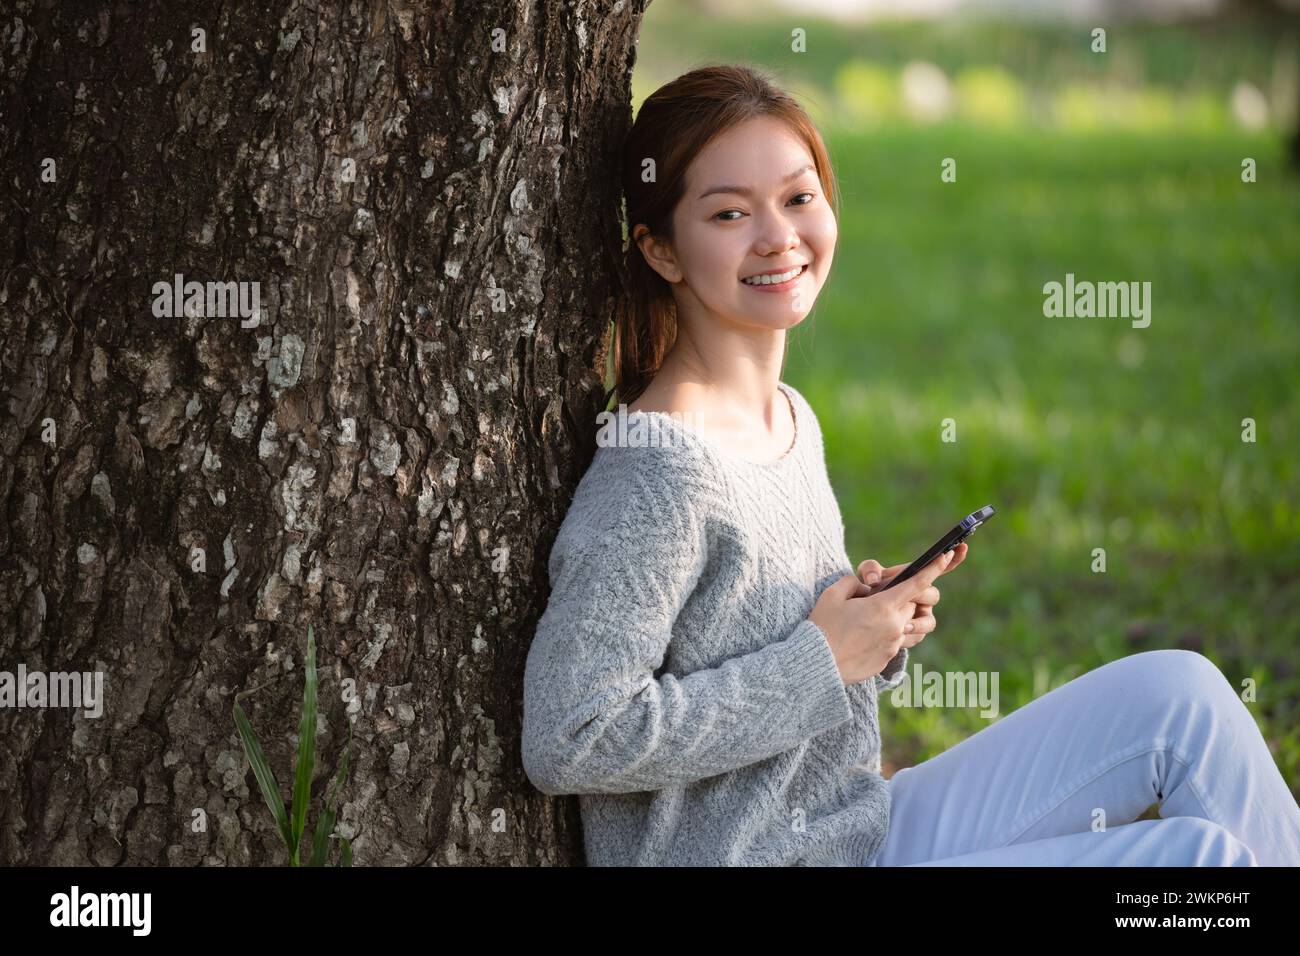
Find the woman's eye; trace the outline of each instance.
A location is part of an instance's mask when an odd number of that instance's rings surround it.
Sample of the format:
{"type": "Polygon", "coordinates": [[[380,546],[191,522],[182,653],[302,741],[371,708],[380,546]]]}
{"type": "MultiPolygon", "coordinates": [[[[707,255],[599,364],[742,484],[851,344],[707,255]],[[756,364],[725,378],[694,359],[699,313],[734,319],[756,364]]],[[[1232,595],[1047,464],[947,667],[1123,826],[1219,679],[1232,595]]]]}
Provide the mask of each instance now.
{"type": "MultiPolygon", "coordinates": [[[[716,214],[713,218],[716,220],[728,222],[735,221],[735,219],[720,219],[720,217],[726,216],[731,213],[735,213],[737,216],[742,215],[741,211],[732,209],[734,210],[725,210],[716,214]]],[[[804,192],[797,195],[794,199],[798,199],[804,196],[808,197],[806,201],[795,204],[800,206],[810,204],[816,197],[814,193],[810,192],[804,192]]]]}

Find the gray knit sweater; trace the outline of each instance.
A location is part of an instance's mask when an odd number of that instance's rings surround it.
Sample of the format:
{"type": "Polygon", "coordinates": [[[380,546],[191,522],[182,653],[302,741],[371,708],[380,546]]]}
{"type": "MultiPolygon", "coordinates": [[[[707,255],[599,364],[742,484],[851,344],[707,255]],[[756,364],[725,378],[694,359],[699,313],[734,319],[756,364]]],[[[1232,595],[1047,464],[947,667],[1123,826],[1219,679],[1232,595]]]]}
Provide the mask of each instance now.
{"type": "Polygon", "coordinates": [[[753,463],[732,455],[668,414],[642,411],[625,416],[631,436],[639,423],[657,444],[636,447],[601,445],[580,483],[549,557],[551,595],[526,659],[522,754],[526,776],[544,794],[578,794],[588,865],[865,865],[879,852],[889,824],[889,792],[880,772],[878,692],[903,680],[908,650],[900,650],[881,674],[850,686],[843,683],[824,632],[807,618],[823,589],[855,568],[845,552],[842,518],[827,475],[821,432],[814,411],[796,389],[781,382],[795,412],[796,439],[786,455],[772,463],[753,463]]]}

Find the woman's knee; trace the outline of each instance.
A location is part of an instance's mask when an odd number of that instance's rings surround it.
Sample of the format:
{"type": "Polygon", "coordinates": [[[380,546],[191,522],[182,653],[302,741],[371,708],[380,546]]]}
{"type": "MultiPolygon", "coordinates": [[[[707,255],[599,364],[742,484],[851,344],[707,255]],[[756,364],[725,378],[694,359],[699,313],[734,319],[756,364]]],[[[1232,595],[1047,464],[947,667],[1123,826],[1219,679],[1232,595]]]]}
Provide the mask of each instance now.
{"type": "Polygon", "coordinates": [[[1216,866],[1259,866],[1255,856],[1249,848],[1222,825],[1200,817],[1169,817],[1162,820],[1160,826],[1161,836],[1177,841],[1186,849],[1187,860],[1177,865],[1216,866]]]}
{"type": "Polygon", "coordinates": [[[1133,654],[1121,659],[1127,670],[1136,674],[1138,682],[1155,691],[1162,691],[1164,696],[1192,696],[1203,700],[1207,693],[1221,693],[1225,690],[1236,695],[1226,677],[1215,663],[1199,652],[1187,649],[1160,649],[1133,654]]]}

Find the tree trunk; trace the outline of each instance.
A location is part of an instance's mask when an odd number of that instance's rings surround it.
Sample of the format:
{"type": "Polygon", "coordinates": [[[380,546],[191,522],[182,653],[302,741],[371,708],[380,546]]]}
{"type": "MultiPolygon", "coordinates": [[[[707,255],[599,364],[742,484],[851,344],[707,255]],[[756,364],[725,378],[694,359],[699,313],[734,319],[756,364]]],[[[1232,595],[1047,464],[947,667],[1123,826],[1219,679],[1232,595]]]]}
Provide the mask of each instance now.
{"type": "Polygon", "coordinates": [[[430,0],[242,5],[89,6],[19,1],[0,24],[0,134],[4,228],[0,233],[0,456],[0,671],[103,673],[102,717],[72,707],[0,708],[0,864],[284,864],[288,857],[234,729],[234,694],[267,684],[243,702],[286,801],[290,800],[308,623],[315,627],[320,690],[317,767],[309,834],[348,735],[348,700],[355,685],[354,751],[336,830],[352,841],[357,865],[580,863],[581,832],[573,799],[548,799],[529,786],[519,759],[523,659],[546,597],[548,549],[591,454],[602,393],[603,341],[619,286],[618,151],[631,119],[629,79],[645,0],[441,2],[430,0]]]}

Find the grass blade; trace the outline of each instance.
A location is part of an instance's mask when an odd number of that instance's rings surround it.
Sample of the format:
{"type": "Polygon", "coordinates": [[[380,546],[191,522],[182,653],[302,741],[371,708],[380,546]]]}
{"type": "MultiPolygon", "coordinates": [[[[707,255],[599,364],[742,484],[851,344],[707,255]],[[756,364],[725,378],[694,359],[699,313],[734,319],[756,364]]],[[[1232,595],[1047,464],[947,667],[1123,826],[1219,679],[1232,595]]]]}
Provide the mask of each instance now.
{"type": "Polygon", "coordinates": [[[340,767],[326,797],[324,812],[318,819],[313,835],[313,849],[310,865],[319,866],[324,864],[328,855],[328,842],[336,816],[337,801],[348,772],[350,754],[352,743],[352,726],[349,722],[349,738],[340,767]]]}
{"type": "Polygon", "coordinates": [[[313,628],[309,624],[308,628],[302,711],[299,730],[299,742],[293,795],[291,831],[292,837],[291,851],[292,865],[299,866],[299,849],[311,795],[311,786],[314,769],[317,715],[317,682],[315,644],[313,628]]]}
{"type": "Polygon", "coordinates": [[[335,820],[335,812],[330,809],[325,809],[318,818],[313,834],[313,844],[312,853],[308,865],[316,868],[325,864],[328,852],[329,839],[335,820]]]}
{"type": "Polygon", "coordinates": [[[610,321],[609,346],[607,350],[604,382],[608,398],[605,411],[612,411],[616,397],[616,373],[614,359],[614,343],[617,336],[615,322],[610,321]]]}
{"type": "Polygon", "coordinates": [[[352,851],[350,842],[346,838],[339,836],[341,843],[340,866],[352,867],[352,851]]]}
{"type": "Polygon", "coordinates": [[[234,707],[234,719],[248,759],[257,780],[259,787],[276,823],[287,849],[292,850],[290,826],[286,815],[284,802],[280,794],[277,781],[266,759],[259,741],[237,698],[234,707]]]}

